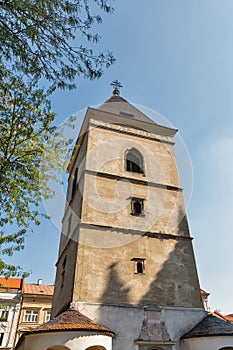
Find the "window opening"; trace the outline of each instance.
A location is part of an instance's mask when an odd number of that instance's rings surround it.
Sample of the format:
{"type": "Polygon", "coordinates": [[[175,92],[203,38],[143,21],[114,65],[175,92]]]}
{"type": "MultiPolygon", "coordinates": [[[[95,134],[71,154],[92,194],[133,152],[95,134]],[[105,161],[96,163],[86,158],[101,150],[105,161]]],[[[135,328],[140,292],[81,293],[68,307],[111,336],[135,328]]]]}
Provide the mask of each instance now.
{"type": "Polygon", "coordinates": [[[131,214],[137,216],[144,216],[144,199],[136,198],[132,198],[131,201],[131,214]]]}
{"type": "Polygon", "coordinates": [[[134,273],[137,274],[145,274],[145,259],[143,258],[132,258],[131,261],[133,261],[135,265],[134,266],[134,273]]]}
{"type": "Polygon", "coordinates": [[[50,321],[51,317],[51,311],[46,311],[45,319],[45,323],[46,322],[50,321]]]}
{"type": "Polygon", "coordinates": [[[67,257],[65,257],[62,264],[62,268],[61,279],[61,289],[62,289],[64,285],[65,273],[66,263],[67,257]]]}
{"type": "Polygon", "coordinates": [[[76,168],[74,175],[72,186],[72,198],[74,194],[76,189],[78,176],[78,168],[76,168]]]}
{"type": "Polygon", "coordinates": [[[72,219],[72,214],[70,214],[68,218],[67,236],[69,237],[71,235],[71,231],[72,219]]]}
{"type": "Polygon", "coordinates": [[[119,114],[126,117],[134,118],[134,115],[132,114],[120,111],[119,114]]]}
{"type": "Polygon", "coordinates": [[[143,262],[142,261],[138,261],[136,264],[137,273],[140,274],[144,273],[143,272],[143,262]]]}
{"type": "Polygon", "coordinates": [[[0,333],[0,347],[2,345],[3,341],[4,333],[0,333]]]}
{"type": "Polygon", "coordinates": [[[0,321],[7,321],[9,313],[9,311],[7,310],[2,310],[1,313],[0,317],[0,321]]]}
{"type": "Polygon", "coordinates": [[[144,173],[143,166],[143,158],[139,152],[135,149],[132,149],[128,151],[126,155],[126,171],[134,172],[139,173],[144,173]]]}

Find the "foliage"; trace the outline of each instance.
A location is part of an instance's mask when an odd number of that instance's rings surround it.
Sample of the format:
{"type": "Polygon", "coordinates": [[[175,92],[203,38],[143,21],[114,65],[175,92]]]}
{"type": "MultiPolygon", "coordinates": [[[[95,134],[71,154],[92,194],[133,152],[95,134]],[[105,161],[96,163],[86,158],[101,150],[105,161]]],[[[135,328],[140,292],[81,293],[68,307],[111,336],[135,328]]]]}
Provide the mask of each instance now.
{"type": "MultiPolygon", "coordinates": [[[[71,89],[75,87],[74,80],[76,76],[83,76],[90,79],[101,77],[104,67],[108,67],[115,61],[112,53],[95,52],[93,48],[100,38],[93,30],[97,24],[101,23],[102,19],[99,13],[110,13],[114,10],[109,4],[110,0],[1,0],[0,5],[0,43],[1,47],[0,56],[0,253],[11,256],[14,251],[23,249],[25,236],[32,224],[39,225],[41,215],[39,207],[42,197],[47,198],[53,194],[48,186],[48,179],[55,178],[61,166],[68,142],[55,128],[51,126],[54,119],[49,100],[49,94],[57,88],[67,88],[71,89]],[[47,92],[38,85],[46,81],[49,88],[47,92]]],[[[4,259],[0,259],[0,274],[7,276],[17,276],[22,274],[22,267],[5,264],[4,259]]]]}
{"type": "Polygon", "coordinates": [[[108,67],[114,62],[114,58],[111,52],[104,53],[102,52],[96,54],[93,50],[92,43],[98,43],[100,38],[98,34],[92,34],[93,27],[102,22],[102,17],[98,14],[99,10],[109,13],[114,9],[107,3],[111,0],[6,0],[0,2],[0,43],[1,49],[0,58],[0,62],[8,65],[8,70],[13,68],[36,79],[44,78],[52,83],[52,88],[74,88],[74,78],[81,75],[91,79],[97,78],[102,75],[104,67],[108,67]],[[98,13],[92,14],[90,7],[98,13]]]}
{"type": "MultiPolygon", "coordinates": [[[[62,157],[68,141],[59,136],[55,127],[50,126],[54,118],[54,113],[51,113],[50,102],[46,93],[33,82],[29,81],[25,82],[20,76],[15,76],[5,69],[0,69],[0,202],[1,206],[0,215],[0,254],[12,255],[14,251],[22,250],[25,235],[29,228],[29,224],[32,223],[39,226],[41,213],[38,208],[41,201],[42,197],[48,198],[52,193],[48,185],[48,179],[52,177],[56,178],[56,172],[59,171],[62,165],[62,157]]],[[[22,272],[19,267],[5,264],[4,260],[0,260],[0,273],[9,276],[15,276],[22,272]]]]}

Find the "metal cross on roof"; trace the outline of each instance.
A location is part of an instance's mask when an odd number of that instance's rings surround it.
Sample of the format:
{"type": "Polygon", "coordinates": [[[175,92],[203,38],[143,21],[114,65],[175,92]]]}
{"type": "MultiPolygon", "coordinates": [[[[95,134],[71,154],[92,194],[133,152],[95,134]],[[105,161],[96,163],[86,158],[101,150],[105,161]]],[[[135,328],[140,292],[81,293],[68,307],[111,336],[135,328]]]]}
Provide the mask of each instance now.
{"type": "Polygon", "coordinates": [[[112,82],[111,85],[112,87],[113,85],[114,89],[113,94],[115,95],[119,95],[120,93],[119,89],[123,87],[121,83],[117,80],[116,80],[112,82]]]}

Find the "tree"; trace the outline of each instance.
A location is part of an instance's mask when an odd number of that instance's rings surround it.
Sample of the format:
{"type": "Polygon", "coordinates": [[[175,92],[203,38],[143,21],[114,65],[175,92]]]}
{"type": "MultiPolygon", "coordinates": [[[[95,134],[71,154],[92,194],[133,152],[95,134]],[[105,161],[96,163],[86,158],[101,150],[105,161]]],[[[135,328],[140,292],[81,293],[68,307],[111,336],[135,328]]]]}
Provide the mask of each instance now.
{"type": "MultiPolygon", "coordinates": [[[[51,126],[55,116],[51,111],[49,94],[57,88],[67,88],[71,89],[75,87],[74,80],[76,76],[83,76],[87,78],[94,79],[101,76],[105,67],[109,67],[115,60],[111,52],[96,54],[93,49],[93,44],[98,42],[100,38],[97,34],[92,34],[93,27],[102,21],[99,10],[109,13],[114,10],[109,4],[110,0],[2,0],[0,4],[0,43],[1,47],[0,58],[0,192],[0,253],[10,255],[15,251],[23,249],[25,235],[33,224],[38,225],[42,214],[38,208],[42,198],[53,195],[47,184],[47,180],[52,177],[56,179],[56,172],[60,170],[60,164],[56,159],[61,159],[68,142],[58,135],[56,128],[51,126]],[[39,85],[43,79],[47,81],[49,88],[46,93],[39,85]],[[48,151],[54,149],[55,153],[48,151]],[[94,15],[90,9],[94,10],[94,15]]],[[[21,267],[9,265],[0,258],[0,274],[15,276],[23,273],[21,267]]]]}
{"type": "Polygon", "coordinates": [[[4,0],[0,2],[0,44],[1,48],[0,59],[1,62],[8,65],[8,69],[12,68],[36,79],[44,78],[52,83],[52,89],[58,88],[75,88],[74,78],[81,75],[91,79],[97,78],[102,75],[104,67],[108,67],[114,62],[114,58],[111,52],[103,53],[94,53],[92,43],[98,43],[100,38],[98,34],[92,34],[93,26],[103,21],[99,14],[91,14],[90,5],[98,12],[98,9],[108,13],[112,12],[113,8],[109,4],[109,0],[4,0]],[[89,41],[88,48],[84,45],[89,41]]]}
{"type": "MultiPolygon", "coordinates": [[[[56,179],[56,173],[62,169],[63,157],[69,141],[60,136],[56,128],[51,126],[55,115],[51,112],[50,103],[45,92],[32,81],[26,82],[19,76],[15,76],[5,69],[0,69],[0,190],[0,202],[1,206],[0,215],[0,251],[1,255],[12,255],[14,251],[22,250],[24,246],[24,238],[31,224],[40,225],[40,215],[47,216],[38,210],[42,197],[48,198],[53,194],[48,185],[48,179],[52,177],[56,179]]],[[[0,259],[0,274],[7,276],[20,274],[22,271],[20,267],[9,265],[0,259]]]]}

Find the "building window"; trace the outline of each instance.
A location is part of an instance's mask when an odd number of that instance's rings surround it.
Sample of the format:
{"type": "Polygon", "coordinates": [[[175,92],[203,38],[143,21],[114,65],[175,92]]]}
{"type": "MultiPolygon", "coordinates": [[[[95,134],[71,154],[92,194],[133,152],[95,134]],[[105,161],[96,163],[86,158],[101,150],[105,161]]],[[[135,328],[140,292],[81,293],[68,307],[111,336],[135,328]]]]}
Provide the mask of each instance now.
{"type": "Polygon", "coordinates": [[[70,237],[71,235],[72,221],[72,214],[70,214],[67,221],[68,221],[67,228],[67,236],[70,237]]]}
{"type": "Polygon", "coordinates": [[[24,314],[24,317],[23,322],[38,322],[38,318],[39,312],[35,310],[26,310],[24,314]]]}
{"type": "Polygon", "coordinates": [[[145,259],[143,258],[134,258],[130,260],[134,262],[134,273],[137,274],[145,274],[145,259]]]}
{"type": "Polygon", "coordinates": [[[73,197],[73,196],[76,190],[77,185],[78,173],[78,168],[76,168],[73,176],[72,189],[72,199],[73,197]]]}
{"type": "Polygon", "coordinates": [[[144,199],[137,198],[133,197],[131,200],[131,215],[140,216],[144,216],[144,199]]]}
{"type": "Polygon", "coordinates": [[[63,261],[62,266],[61,281],[61,289],[62,289],[64,285],[65,274],[66,264],[67,258],[66,255],[63,261]]]}
{"type": "Polygon", "coordinates": [[[46,322],[50,321],[51,317],[51,311],[46,311],[45,316],[45,322],[46,322]]]}
{"type": "Polygon", "coordinates": [[[4,333],[0,333],[0,346],[2,346],[3,342],[4,333]]]}
{"type": "Polygon", "coordinates": [[[7,321],[9,313],[9,311],[7,310],[3,310],[1,311],[0,312],[0,321],[7,321]]]}
{"type": "Polygon", "coordinates": [[[137,150],[133,148],[134,149],[131,149],[126,152],[125,161],[125,167],[126,171],[134,172],[136,173],[140,173],[144,174],[144,165],[143,158],[140,152],[137,150]]]}

